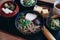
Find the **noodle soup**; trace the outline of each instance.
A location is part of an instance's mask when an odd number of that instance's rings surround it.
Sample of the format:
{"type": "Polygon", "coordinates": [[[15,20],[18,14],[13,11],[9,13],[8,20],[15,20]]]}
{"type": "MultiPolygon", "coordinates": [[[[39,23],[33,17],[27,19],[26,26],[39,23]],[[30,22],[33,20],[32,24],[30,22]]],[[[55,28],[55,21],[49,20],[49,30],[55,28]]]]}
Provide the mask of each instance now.
{"type": "Polygon", "coordinates": [[[25,13],[23,12],[23,13],[21,13],[21,15],[19,17],[18,20],[17,19],[15,23],[17,24],[17,28],[20,32],[24,34],[33,34],[39,32],[41,29],[40,29],[42,25],[42,23],[41,23],[42,22],[41,19],[38,18],[39,16],[33,13],[30,13],[30,12],[25,13]],[[41,21],[41,22],[40,21],[41,21]]]}

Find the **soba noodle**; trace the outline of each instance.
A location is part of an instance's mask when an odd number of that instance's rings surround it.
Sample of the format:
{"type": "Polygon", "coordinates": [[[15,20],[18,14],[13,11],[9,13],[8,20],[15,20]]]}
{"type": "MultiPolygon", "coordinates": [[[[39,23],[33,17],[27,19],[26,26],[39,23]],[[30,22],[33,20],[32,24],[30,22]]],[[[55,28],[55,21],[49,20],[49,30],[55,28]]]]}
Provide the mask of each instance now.
{"type": "Polygon", "coordinates": [[[35,22],[27,20],[23,18],[20,18],[18,22],[18,29],[24,34],[28,34],[35,33],[40,31],[40,26],[38,24],[38,26],[33,23],[35,22]],[[22,24],[21,22],[22,20],[22,24]],[[22,28],[22,26],[23,26],[23,27],[22,28]]]}

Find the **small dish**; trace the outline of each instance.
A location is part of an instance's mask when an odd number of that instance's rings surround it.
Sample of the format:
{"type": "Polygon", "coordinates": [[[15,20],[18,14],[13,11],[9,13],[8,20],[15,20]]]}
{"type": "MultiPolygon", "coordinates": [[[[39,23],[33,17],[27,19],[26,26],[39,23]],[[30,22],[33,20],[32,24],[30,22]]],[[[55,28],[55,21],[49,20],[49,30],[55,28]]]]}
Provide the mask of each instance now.
{"type": "Polygon", "coordinates": [[[46,21],[46,25],[51,29],[56,31],[60,30],[60,17],[55,16],[57,17],[53,16],[50,16],[52,17],[48,17],[46,21]]]}
{"type": "Polygon", "coordinates": [[[20,0],[21,5],[25,7],[30,7],[36,5],[37,1],[38,0],[20,0]]]}
{"type": "Polygon", "coordinates": [[[6,18],[15,16],[17,14],[19,10],[18,6],[15,2],[9,1],[4,2],[1,6],[0,10],[1,14],[1,16],[6,17],[6,18]]]}

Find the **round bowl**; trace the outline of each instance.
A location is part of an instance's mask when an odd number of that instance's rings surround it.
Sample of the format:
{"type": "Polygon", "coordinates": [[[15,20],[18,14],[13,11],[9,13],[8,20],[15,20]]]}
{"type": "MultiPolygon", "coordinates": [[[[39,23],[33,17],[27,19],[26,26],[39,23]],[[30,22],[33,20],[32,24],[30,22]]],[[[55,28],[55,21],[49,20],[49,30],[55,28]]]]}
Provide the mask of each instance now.
{"type": "Polygon", "coordinates": [[[8,1],[4,2],[1,6],[0,10],[1,16],[8,18],[11,17],[15,16],[18,12],[19,11],[19,7],[18,6],[15,2],[11,1],[8,1]],[[5,3],[11,3],[15,5],[15,8],[12,13],[6,14],[6,13],[2,11],[2,8],[5,3]]]}
{"type": "Polygon", "coordinates": [[[36,5],[37,1],[38,0],[35,0],[35,3],[31,5],[25,5],[23,1],[24,0],[20,0],[21,5],[25,7],[30,7],[36,5]]]}
{"type": "MultiPolygon", "coordinates": [[[[19,21],[21,14],[22,16],[22,12],[25,16],[27,13],[31,13],[35,14],[36,13],[38,16],[40,24],[39,26],[42,26],[40,28],[44,27],[43,26],[43,18],[40,14],[35,12],[30,10],[31,11],[26,11],[28,10],[24,11],[23,11],[18,14],[15,20],[15,26],[19,32],[23,34],[24,35],[29,35],[38,33],[40,30],[39,31],[35,33],[25,34],[20,31],[18,27],[19,27],[18,24],[18,19],[19,21]]],[[[34,20],[33,19],[33,21],[34,21],[34,20]]]]}
{"type": "Polygon", "coordinates": [[[58,18],[54,18],[48,17],[46,20],[46,24],[48,28],[54,31],[59,31],[60,29],[58,28],[59,29],[56,28],[55,30],[55,27],[51,28],[49,24],[50,24],[51,19],[59,19],[60,20],[59,16],[58,18]]]}

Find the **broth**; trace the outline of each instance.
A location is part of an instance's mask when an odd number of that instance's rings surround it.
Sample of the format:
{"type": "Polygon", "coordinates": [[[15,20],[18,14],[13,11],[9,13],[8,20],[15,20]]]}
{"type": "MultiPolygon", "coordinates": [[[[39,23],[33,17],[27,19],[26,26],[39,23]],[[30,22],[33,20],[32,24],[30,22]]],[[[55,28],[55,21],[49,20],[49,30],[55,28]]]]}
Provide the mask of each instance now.
{"type": "Polygon", "coordinates": [[[56,6],[59,10],[60,8],[60,4],[57,4],[56,6]]]}

